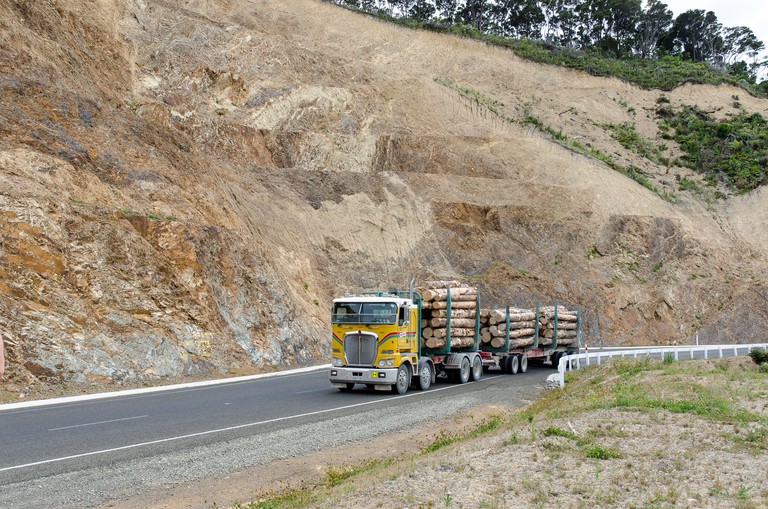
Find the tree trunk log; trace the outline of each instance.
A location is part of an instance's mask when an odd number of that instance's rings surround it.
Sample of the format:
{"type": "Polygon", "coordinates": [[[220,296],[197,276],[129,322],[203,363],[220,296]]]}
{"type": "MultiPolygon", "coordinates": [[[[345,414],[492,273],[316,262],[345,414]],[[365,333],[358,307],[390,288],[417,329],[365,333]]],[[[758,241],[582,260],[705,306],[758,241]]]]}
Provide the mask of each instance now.
{"type": "MultiPolygon", "coordinates": [[[[473,299],[473,301],[452,301],[451,306],[452,309],[476,309],[476,303],[473,299]]],[[[447,302],[443,301],[429,302],[431,309],[447,309],[447,302]]]]}
{"type": "MultiPolygon", "coordinates": [[[[451,312],[452,319],[455,318],[476,318],[476,309],[452,309],[451,312]]],[[[431,311],[431,318],[447,318],[447,309],[436,309],[431,311]]]]}
{"type": "MultiPolygon", "coordinates": [[[[475,333],[475,329],[465,328],[451,328],[451,337],[473,337],[475,333]]],[[[447,333],[447,329],[443,328],[433,329],[432,337],[438,338],[442,338],[446,337],[447,333]]]]}
{"type": "MultiPolygon", "coordinates": [[[[466,318],[451,318],[451,326],[461,328],[474,328],[476,322],[472,319],[466,318]]],[[[434,328],[441,327],[446,327],[447,323],[447,318],[433,318],[429,321],[429,325],[434,328]]]]}

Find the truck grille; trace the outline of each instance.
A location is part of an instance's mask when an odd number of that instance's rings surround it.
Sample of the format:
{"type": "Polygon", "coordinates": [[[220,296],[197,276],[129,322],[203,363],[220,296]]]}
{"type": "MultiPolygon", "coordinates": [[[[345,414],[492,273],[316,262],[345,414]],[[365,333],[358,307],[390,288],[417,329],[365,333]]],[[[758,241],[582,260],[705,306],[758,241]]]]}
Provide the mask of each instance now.
{"type": "Polygon", "coordinates": [[[377,336],[369,333],[350,333],[344,336],[344,351],[346,359],[348,365],[368,366],[372,366],[374,362],[376,354],[377,336]]]}

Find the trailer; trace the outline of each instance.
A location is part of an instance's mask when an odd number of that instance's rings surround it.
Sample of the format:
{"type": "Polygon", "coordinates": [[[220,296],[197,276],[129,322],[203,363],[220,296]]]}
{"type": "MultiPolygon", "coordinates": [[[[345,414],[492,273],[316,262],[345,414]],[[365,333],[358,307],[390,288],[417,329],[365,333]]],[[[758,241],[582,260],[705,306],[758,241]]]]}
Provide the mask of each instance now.
{"type": "Polygon", "coordinates": [[[485,372],[494,367],[508,374],[526,373],[529,361],[543,363],[550,362],[553,367],[557,366],[561,356],[579,352],[581,341],[581,308],[576,310],[575,341],[571,338],[562,344],[558,344],[558,334],[560,330],[558,317],[560,305],[554,304],[553,335],[548,345],[540,345],[540,305],[536,305],[535,312],[535,324],[534,341],[532,345],[521,347],[513,347],[510,335],[511,329],[510,314],[510,308],[506,307],[505,337],[504,342],[501,346],[484,345],[481,350],[485,372]]]}

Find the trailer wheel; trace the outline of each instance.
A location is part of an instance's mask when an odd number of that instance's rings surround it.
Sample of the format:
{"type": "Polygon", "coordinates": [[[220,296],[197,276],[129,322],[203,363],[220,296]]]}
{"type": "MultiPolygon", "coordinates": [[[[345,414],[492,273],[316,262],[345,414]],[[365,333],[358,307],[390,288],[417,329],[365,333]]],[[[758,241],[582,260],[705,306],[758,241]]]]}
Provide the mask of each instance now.
{"type": "Polygon", "coordinates": [[[432,370],[428,362],[424,362],[421,366],[419,370],[419,375],[415,381],[416,383],[416,387],[420,390],[425,391],[429,389],[431,385],[432,379],[432,370]]]}
{"type": "Polygon", "coordinates": [[[464,356],[461,361],[459,372],[459,383],[464,384],[468,382],[470,378],[471,370],[471,366],[468,357],[464,356]]]}
{"type": "Polygon", "coordinates": [[[481,379],[483,372],[483,365],[482,358],[477,354],[472,361],[472,367],[470,375],[470,379],[473,381],[478,381],[481,379]]]}
{"type": "Polygon", "coordinates": [[[509,367],[510,365],[509,370],[512,375],[517,374],[519,370],[519,359],[517,355],[512,355],[511,357],[510,355],[509,367]]]}
{"type": "Polygon", "coordinates": [[[411,382],[410,377],[410,370],[407,364],[401,364],[398,370],[397,374],[396,383],[392,387],[392,391],[402,395],[406,393],[411,382]]]}
{"type": "Polygon", "coordinates": [[[522,373],[526,373],[527,371],[528,363],[528,359],[526,355],[520,353],[519,358],[519,372],[522,373]]]}
{"type": "Polygon", "coordinates": [[[511,356],[504,356],[506,357],[502,357],[499,361],[499,367],[501,368],[502,372],[506,374],[510,373],[510,360],[511,356]]]}
{"type": "Polygon", "coordinates": [[[557,369],[558,369],[558,365],[560,360],[562,356],[562,352],[558,351],[551,355],[550,357],[552,365],[552,368],[557,369]]]}
{"type": "Polygon", "coordinates": [[[340,387],[339,390],[343,392],[351,392],[353,389],[355,385],[354,383],[346,383],[346,386],[344,387],[340,387]]]}

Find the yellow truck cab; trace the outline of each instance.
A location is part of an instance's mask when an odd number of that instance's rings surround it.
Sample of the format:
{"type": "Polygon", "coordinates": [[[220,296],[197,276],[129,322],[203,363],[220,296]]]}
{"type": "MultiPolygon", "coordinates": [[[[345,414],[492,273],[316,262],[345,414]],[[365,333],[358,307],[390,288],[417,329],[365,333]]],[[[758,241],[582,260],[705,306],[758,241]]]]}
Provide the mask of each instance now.
{"type": "Polygon", "coordinates": [[[418,294],[402,292],[372,292],[359,295],[346,295],[333,301],[332,318],[332,366],[330,376],[331,384],[343,391],[352,390],[357,383],[379,390],[392,390],[404,395],[414,378],[422,389],[427,389],[434,379],[434,368],[429,364],[423,362],[424,368],[419,364],[420,330],[421,312],[418,294]]]}

